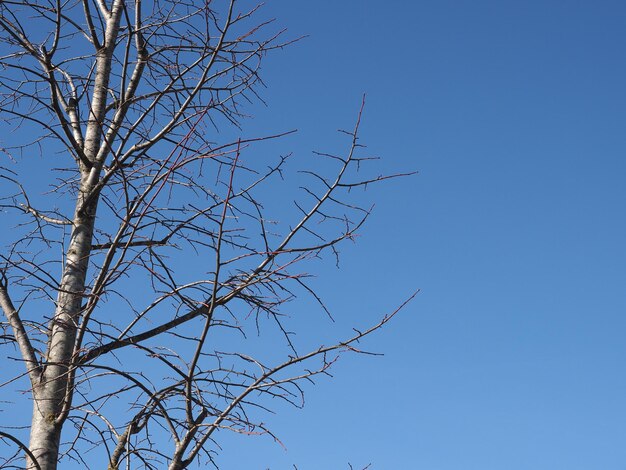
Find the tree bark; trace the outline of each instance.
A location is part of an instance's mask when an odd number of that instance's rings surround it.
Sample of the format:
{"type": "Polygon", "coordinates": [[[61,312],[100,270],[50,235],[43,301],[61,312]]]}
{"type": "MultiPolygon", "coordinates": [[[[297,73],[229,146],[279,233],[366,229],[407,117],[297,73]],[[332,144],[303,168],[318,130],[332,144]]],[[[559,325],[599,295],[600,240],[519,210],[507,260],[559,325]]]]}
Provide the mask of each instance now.
{"type": "Polygon", "coordinates": [[[98,193],[94,194],[100,175],[102,165],[109,148],[102,141],[104,133],[107,95],[111,74],[111,64],[124,3],[122,0],[115,0],[108,15],[104,37],[104,43],[97,52],[94,86],[83,151],[87,161],[80,164],[81,182],[76,201],[72,232],[66,254],[64,269],[58,293],[55,313],[51,322],[47,351],[39,383],[33,385],[33,414],[29,449],[38,461],[27,458],[27,469],[56,470],[60,446],[61,430],[69,412],[73,396],[73,366],[76,337],[82,309],[85,299],[86,276],[91,252],[98,200],[98,193]]]}
{"type": "MultiPolygon", "coordinates": [[[[78,200],[70,242],[66,254],[66,262],[57,300],[55,315],[51,323],[47,357],[38,383],[33,385],[33,415],[29,448],[35,457],[41,470],[55,470],[57,466],[61,433],[72,398],[72,376],[70,368],[72,362],[78,324],[84,297],[85,283],[91,248],[95,218],[97,198],[87,207],[82,207],[83,199],[88,192],[84,180],[78,200]]],[[[26,468],[31,469],[38,468],[29,458],[26,468]]]]}

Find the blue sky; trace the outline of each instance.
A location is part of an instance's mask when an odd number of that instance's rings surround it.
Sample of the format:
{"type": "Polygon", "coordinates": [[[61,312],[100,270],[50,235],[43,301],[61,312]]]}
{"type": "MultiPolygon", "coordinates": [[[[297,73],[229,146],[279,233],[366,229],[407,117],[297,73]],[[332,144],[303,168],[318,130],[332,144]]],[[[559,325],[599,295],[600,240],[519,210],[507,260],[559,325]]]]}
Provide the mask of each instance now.
{"type": "Polygon", "coordinates": [[[383,157],[384,171],[420,170],[418,176],[368,191],[376,205],[375,214],[356,245],[343,247],[341,270],[321,266],[317,282],[342,324],[364,324],[392,308],[417,287],[422,292],[395,322],[367,343],[369,349],[386,352],[383,358],[344,357],[337,367],[335,377],[309,389],[305,411],[285,410],[270,420],[288,450],[259,439],[227,447],[222,458],[228,468],[316,469],[371,465],[373,469],[482,470],[624,469],[626,465],[625,283],[626,121],[626,6],[623,2],[523,1],[334,1],[300,2],[278,0],[267,3],[263,14],[274,17],[294,36],[308,34],[306,39],[270,58],[264,70],[268,108],[255,109],[249,130],[301,129],[281,145],[304,155],[312,149],[335,150],[343,142],[334,130],[352,125],[362,93],[368,93],[362,136],[371,153],[383,157]]]}
{"type": "MultiPolygon", "coordinates": [[[[334,313],[337,323],[326,322],[305,300],[294,308],[302,342],[343,337],[389,313],[417,288],[421,292],[393,323],[363,344],[368,350],[386,353],[383,357],[343,356],[329,377],[308,387],[304,411],[278,406],[266,422],[286,447],[266,437],[225,437],[218,461],[226,470],[287,469],[312,470],[353,468],[437,470],[623,470],[626,466],[626,249],[626,184],[626,3],[615,1],[469,1],[270,0],[259,13],[260,18],[276,18],[275,28],[287,27],[286,38],[308,35],[298,43],[269,55],[261,73],[268,87],[260,93],[268,105],[252,104],[243,131],[246,136],[266,135],[297,128],[299,133],[258,147],[261,157],[294,152],[297,165],[313,161],[311,151],[342,152],[348,144],[337,128],[352,128],[364,92],[368,96],[360,135],[368,154],[382,157],[374,172],[420,171],[418,175],[368,189],[361,200],[377,204],[357,243],[343,246],[339,270],[331,257],[310,267],[318,276],[312,283],[334,313]]],[[[49,176],[43,171],[33,171],[33,181],[49,176]]]]}

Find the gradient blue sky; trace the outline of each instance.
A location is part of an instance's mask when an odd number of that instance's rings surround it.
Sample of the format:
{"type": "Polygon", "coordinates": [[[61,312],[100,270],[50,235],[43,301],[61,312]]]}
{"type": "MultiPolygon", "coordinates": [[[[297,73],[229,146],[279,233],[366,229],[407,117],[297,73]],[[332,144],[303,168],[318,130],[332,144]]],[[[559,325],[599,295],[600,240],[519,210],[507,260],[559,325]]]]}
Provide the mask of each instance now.
{"type": "Polygon", "coordinates": [[[383,358],[345,357],[335,370],[336,377],[309,388],[305,411],[284,410],[270,421],[288,450],[260,438],[226,446],[221,460],[228,469],[337,469],[372,464],[372,469],[475,470],[626,469],[626,223],[623,212],[626,199],[626,3],[617,1],[460,1],[272,0],[263,10],[296,36],[307,33],[310,37],[270,58],[265,67],[267,109],[255,109],[251,131],[299,127],[299,135],[282,143],[296,152],[336,149],[343,141],[333,131],[352,125],[362,92],[368,93],[362,138],[371,153],[383,156],[385,170],[418,169],[420,175],[370,192],[377,204],[373,218],[356,245],[343,248],[342,269],[321,269],[318,285],[343,323],[365,323],[393,307],[416,287],[422,292],[394,323],[367,343],[369,349],[386,352],[383,358]]]}
{"type": "Polygon", "coordinates": [[[226,470],[347,470],[350,462],[358,470],[370,463],[373,470],[626,470],[626,148],[626,3],[622,1],[401,0],[270,0],[258,14],[288,28],[287,37],[309,37],[269,56],[261,73],[268,87],[261,94],[269,105],[252,104],[243,132],[250,137],[299,128],[299,133],[263,147],[269,156],[292,151],[305,163],[312,150],[339,152],[347,146],[337,128],[352,128],[363,93],[368,94],[361,135],[369,153],[384,158],[377,168],[384,172],[419,170],[419,175],[370,189],[365,196],[377,205],[357,244],[343,246],[339,271],[331,258],[317,266],[315,286],[338,320],[312,327],[304,314],[300,339],[342,337],[352,326],[365,327],[395,308],[418,287],[422,292],[389,326],[364,344],[368,350],[386,353],[384,357],[344,356],[334,369],[335,379],[323,378],[308,387],[304,411],[279,406],[266,423],[282,439],[285,449],[266,437],[227,437],[217,461],[226,470]]]}

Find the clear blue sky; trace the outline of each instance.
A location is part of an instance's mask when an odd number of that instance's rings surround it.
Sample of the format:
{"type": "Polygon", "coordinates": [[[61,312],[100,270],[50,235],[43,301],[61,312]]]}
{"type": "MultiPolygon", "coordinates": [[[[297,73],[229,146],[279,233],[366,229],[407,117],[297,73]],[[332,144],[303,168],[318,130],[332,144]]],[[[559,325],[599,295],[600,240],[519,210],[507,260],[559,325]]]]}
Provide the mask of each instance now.
{"type": "Polygon", "coordinates": [[[315,150],[338,152],[347,142],[336,130],[353,126],[363,92],[368,94],[361,136],[370,153],[384,158],[378,168],[384,172],[419,170],[419,175],[369,190],[364,199],[377,202],[374,214],[356,244],[343,246],[339,271],[331,258],[319,266],[314,284],[338,320],[309,331],[305,302],[301,338],[343,336],[351,326],[364,327],[395,308],[418,287],[422,292],[389,326],[364,344],[368,350],[386,353],[384,357],[344,356],[334,369],[335,379],[324,378],[308,387],[305,410],[278,407],[266,423],[281,439],[287,450],[266,437],[225,439],[218,463],[231,470],[333,470],[361,469],[370,462],[374,470],[626,470],[626,3],[622,1],[528,0],[386,0],[269,0],[259,15],[289,29],[286,37],[308,36],[305,40],[269,56],[261,73],[268,87],[261,93],[269,106],[253,105],[247,111],[256,117],[245,122],[245,135],[256,136],[297,128],[300,132],[266,148],[282,153],[292,151],[304,160],[315,150]]]}
{"type": "Polygon", "coordinates": [[[342,324],[364,324],[391,308],[416,287],[421,294],[390,327],[367,343],[370,349],[387,353],[384,358],[345,358],[336,369],[336,377],[309,388],[305,411],[285,411],[270,420],[288,451],[266,440],[242,441],[225,449],[224,468],[282,470],[297,464],[300,470],[337,469],[372,463],[372,469],[475,470],[626,469],[626,220],[623,213],[626,201],[626,3],[617,1],[400,1],[328,0],[312,2],[277,0],[268,2],[263,15],[272,16],[294,36],[307,33],[310,37],[269,59],[264,70],[268,108],[256,110],[251,130],[301,129],[299,136],[284,142],[284,147],[306,154],[310,149],[333,150],[342,142],[333,131],[352,124],[362,92],[368,93],[362,137],[372,153],[383,157],[386,171],[419,169],[419,176],[369,192],[378,203],[373,218],[357,244],[343,249],[342,270],[324,269],[318,282],[342,324]]]}

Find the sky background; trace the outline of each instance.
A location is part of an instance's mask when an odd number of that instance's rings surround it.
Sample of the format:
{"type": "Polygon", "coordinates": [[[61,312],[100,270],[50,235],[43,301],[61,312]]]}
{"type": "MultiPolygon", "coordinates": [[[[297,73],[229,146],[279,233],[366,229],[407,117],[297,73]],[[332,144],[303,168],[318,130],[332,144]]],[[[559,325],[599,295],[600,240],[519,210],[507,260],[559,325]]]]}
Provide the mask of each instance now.
{"type": "Polygon", "coordinates": [[[342,326],[367,324],[392,309],[418,287],[422,291],[394,322],[366,343],[368,349],[386,353],[382,358],[344,357],[334,370],[335,378],[307,388],[307,404],[303,411],[284,409],[268,420],[288,450],[264,438],[227,441],[220,461],[232,469],[336,469],[372,465],[372,469],[481,470],[626,469],[625,218],[626,178],[626,3],[615,1],[462,1],[272,0],[261,13],[288,28],[288,35],[309,37],[269,58],[264,67],[266,108],[255,107],[247,130],[260,132],[299,128],[299,134],[282,142],[283,147],[306,156],[310,150],[336,150],[346,143],[334,130],[352,127],[363,92],[368,94],[361,136],[370,153],[383,157],[382,171],[418,170],[420,175],[368,191],[377,208],[357,244],[342,249],[341,269],[319,265],[317,284],[342,326]]]}
{"type": "MultiPolygon", "coordinates": [[[[349,142],[336,129],[352,129],[364,92],[367,96],[360,136],[368,154],[383,158],[371,170],[373,174],[418,171],[418,175],[370,188],[359,200],[377,204],[357,243],[343,245],[339,270],[331,257],[313,265],[314,285],[338,321],[309,322],[310,301],[297,304],[302,310],[299,341],[349,337],[352,327],[365,328],[392,311],[417,289],[421,292],[392,323],[362,344],[368,351],[385,352],[382,357],[344,355],[333,370],[334,378],[320,378],[315,386],[306,386],[306,405],[303,411],[276,405],[266,422],[285,447],[266,437],[219,436],[223,449],[216,461],[226,470],[347,470],[350,464],[357,470],[371,463],[370,470],[626,470],[626,221],[624,214],[626,195],[626,3],[622,1],[398,0],[269,0],[259,13],[259,19],[276,18],[275,28],[288,28],[285,38],[308,37],[268,56],[261,74],[268,87],[260,92],[267,105],[251,104],[243,130],[246,136],[266,135],[298,128],[297,134],[259,146],[268,158],[294,151],[297,165],[316,161],[310,151],[345,152],[349,142]]],[[[48,174],[33,165],[33,181],[48,174]]]]}

